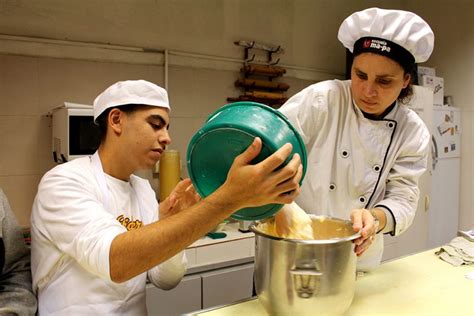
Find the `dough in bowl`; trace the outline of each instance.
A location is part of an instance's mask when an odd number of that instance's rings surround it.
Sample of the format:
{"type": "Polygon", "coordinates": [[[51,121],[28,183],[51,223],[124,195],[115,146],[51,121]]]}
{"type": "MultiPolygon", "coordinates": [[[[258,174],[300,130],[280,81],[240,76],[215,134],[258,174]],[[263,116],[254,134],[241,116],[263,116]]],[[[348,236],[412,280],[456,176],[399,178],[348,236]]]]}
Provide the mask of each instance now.
{"type": "Polygon", "coordinates": [[[259,230],[269,235],[272,235],[277,237],[295,239],[302,239],[309,240],[313,239],[313,232],[312,221],[309,215],[294,202],[293,203],[284,205],[281,210],[276,213],[274,218],[258,225],[259,230]]]}

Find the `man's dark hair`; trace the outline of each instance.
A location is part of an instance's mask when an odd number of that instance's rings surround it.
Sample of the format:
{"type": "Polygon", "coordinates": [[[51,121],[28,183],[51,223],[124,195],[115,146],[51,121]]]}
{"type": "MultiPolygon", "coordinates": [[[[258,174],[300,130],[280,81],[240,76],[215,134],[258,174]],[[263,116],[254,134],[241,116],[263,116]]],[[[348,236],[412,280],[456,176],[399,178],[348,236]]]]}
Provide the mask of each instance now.
{"type": "Polygon", "coordinates": [[[127,113],[125,114],[130,114],[138,110],[139,108],[144,107],[144,105],[138,104],[125,104],[127,105],[123,105],[112,107],[107,109],[102,113],[100,115],[96,120],[96,123],[99,127],[100,135],[100,139],[102,143],[105,139],[106,134],[107,130],[107,122],[108,116],[111,110],[117,108],[121,111],[127,113]]]}

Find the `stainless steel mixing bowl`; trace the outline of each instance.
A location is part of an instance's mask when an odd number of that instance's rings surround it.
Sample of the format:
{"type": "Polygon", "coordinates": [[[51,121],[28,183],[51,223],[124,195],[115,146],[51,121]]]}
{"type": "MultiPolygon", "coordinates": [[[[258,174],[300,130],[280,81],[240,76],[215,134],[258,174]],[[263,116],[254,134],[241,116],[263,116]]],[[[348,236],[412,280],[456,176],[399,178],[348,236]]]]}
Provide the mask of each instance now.
{"type": "Polygon", "coordinates": [[[270,315],[341,315],[348,309],[354,296],[356,275],[356,257],[352,241],[361,235],[353,231],[351,222],[334,218],[312,216],[314,233],[314,240],[304,240],[284,239],[266,234],[258,229],[258,225],[252,225],[251,230],[256,234],[255,263],[255,283],[258,299],[270,315]]]}

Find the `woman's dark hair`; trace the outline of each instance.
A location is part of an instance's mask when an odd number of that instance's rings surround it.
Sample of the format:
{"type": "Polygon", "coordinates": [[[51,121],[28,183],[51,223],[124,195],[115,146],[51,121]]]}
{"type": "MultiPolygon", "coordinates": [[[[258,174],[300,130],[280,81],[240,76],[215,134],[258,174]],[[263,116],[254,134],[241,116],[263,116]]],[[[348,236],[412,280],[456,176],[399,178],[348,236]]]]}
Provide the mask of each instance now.
{"type": "Polygon", "coordinates": [[[105,139],[106,134],[107,130],[107,124],[108,116],[111,110],[117,108],[121,110],[119,111],[125,112],[127,115],[132,113],[138,110],[139,108],[144,107],[144,105],[138,104],[125,104],[127,105],[123,105],[112,107],[107,109],[97,118],[96,123],[98,125],[100,133],[100,139],[102,143],[105,139]]]}
{"type": "Polygon", "coordinates": [[[403,65],[399,63],[401,65],[404,70],[404,75],[405,77],[408,73],[410,76],[410,80],[406,88],[402,89],[397,99],[397,101],[401,103],[402,104],[408,104],[410,101],[413,95],[413,90],[412,86],[416,77],[416,64],[407,65],[403,65]]]}

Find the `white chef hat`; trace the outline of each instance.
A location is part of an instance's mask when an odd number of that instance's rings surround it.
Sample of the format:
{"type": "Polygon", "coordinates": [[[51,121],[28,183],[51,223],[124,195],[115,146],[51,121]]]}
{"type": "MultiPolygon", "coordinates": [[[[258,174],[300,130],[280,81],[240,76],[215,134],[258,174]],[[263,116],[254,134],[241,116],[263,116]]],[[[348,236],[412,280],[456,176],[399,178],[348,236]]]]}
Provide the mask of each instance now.
{"type": "Polygon", "coordinates": [[[138,104],[161,107],[170,110],[168,96],[166,90],[153,83],[143,80],[130,80],[126,81],[120,81],[109,87],[98,96],[96,98],[93,105],[94,123],[102,113],[109,108],[130,104],[138,104]]]}
{"type": "Polygon", "coordinates": [[[352,14],[344,20],[339,29],[338,38],[344,46],[356,55],[362,52],[370,52],[377,53],[392,58],[398,62],[403,66],[426,61],[432,53],[434,46],[434,35],[429,25],[419,16],[411,12],[399,10],[390,10],[375,8],[370,8],[352,14]]]}

